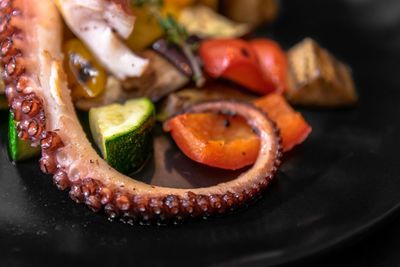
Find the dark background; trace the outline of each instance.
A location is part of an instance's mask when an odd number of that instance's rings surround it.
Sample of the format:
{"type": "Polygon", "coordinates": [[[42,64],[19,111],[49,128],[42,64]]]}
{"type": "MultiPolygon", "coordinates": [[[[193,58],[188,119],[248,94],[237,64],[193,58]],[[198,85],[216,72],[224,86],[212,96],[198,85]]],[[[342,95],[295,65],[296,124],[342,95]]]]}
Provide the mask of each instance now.
{"type": "MultiPolygon", "coordinates": [[[[394,0],[349,0],[307,1],[285,0],[283,4],[282,15],[279,20],[277,27],[274,33],[278,34],[287,31],[285,38],[292,40],[294,32],[298,32],[300,37],[305,32],[329,47],[343,60],[351,63],[359,87],[365,85],[363,89],[369,88],[365,93],[375,91],[379,94],[389,94],[400,89],[400,1],[394,0]],[[334,45],[340,42],[347,45],[334,45]]],[[[317,255],[294,264],[289,264],[284,266],[400,266],[400,214],[397,212],[384,222],[361,235],[354,237],[332,251],[317,255]]],[[[398,114],[392,106],[393,113],[388,110],[387,116],[393,119],[393,124],[399,124],[398,114]]],[[[371,106],[371,109],[379,109],[379,106],[371,106]]]]}
{"type": "Polygon", "coordinates": [[[300,262],[286,265],[287,267],[296,266],[326,266],[330,267],[343,266],[361,266],[385,267],[400,266],[400,216],[396,214],[386,222],[372,230],[367,232],[362,236],[354,238],[335,250],[322,254],[314,256],[300,262]]]}
{"type": "Polygon", "coordinates": [[[398,157],[400,128],[398,123],[400,91],[400,0],[283,0],[281,16],[273,26],[261,29],[255,34],[276,39],[287,49],[308,35],[352,67],[360,98],[359,103],[353,109],[327,110],[302,109],[303,114],[313,127],[313,133],[304,144],[285,156],[285,160],[276,179],[262,199],[245,210],[219,218],[212,218],[207,221],[194,221],[183,225],[163,227],[132,225],[108,221],[103,214],[95,214],[81,205],[74,204],[65,193],[57,190],[51,183],[49,177],[42,174],[36,160],[21,163],[15,168],[9,163],[6,148],[6,112],[0,112],[0,266],[40,265],[53,265],[148,265],[152,266],[173,265],[233,265],[244,266],[253,265],[266,266],[294,260],[289,266],[400,266],[400,213],[400,186],[398,157]]]}

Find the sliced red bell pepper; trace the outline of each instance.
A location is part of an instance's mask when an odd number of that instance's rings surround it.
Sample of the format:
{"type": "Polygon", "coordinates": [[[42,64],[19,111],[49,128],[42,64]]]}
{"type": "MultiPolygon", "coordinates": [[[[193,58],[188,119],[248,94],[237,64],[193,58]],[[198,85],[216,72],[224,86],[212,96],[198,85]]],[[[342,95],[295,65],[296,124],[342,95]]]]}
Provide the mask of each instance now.
{"type": "MultiPolygon", "coordinates": [[[[243,118],[237,116],[233,118],[225,115],[208,113],[203,113],[199,114],[183,114],[171,119],[164,124],[164,130],[171,133],[173,139],[184,154],[195,161],[211,166],[226,169],[238,169],[254,163],[257,158],[259,147],[259,140],[257,136],[243,118]]],[[[283,151],[289,151],[296,145],[304,141],[311,131],[311,127],[307,123],[299,112],[294,111],[282,95],[274,93],[256,100],[252,103],[267,113],[269,118],[277,123],[282,139],[283,151]]]]}
{"type": "Polygon", "coordinates": [[[254,163],[257,158],[259,149],[259,140],[257,135],[253,133],[250,127],[242,117],[237,116],[233,117],[210,113],[200,113],[198,114],[183,114],[171,119],[164,124],[164,130],[170,132],[173,139],[184,154],[193,160],[206,165],[226,169],[238,169],[254,163]]]}
{"type": "Polygon", "coordinates": [[[252,47],[256,54],[263,73],[271,78],[275,85],[275,89],[274,92],[283,93],[287,90],[287,77],[288,67],[287,58],[286,54],[277,43],[271,40],[264,38],[259,39],[254,39],[249,41],[250,46],[252,47]]]}
{"type": "Polygon", "coordinates": [[[285,152],[291,150],[294,146],[303,142],[311,132],[311,126],[307,123],[299,112],[297,112],[291,107],[283,96],[279,94],[270,94],[266,96],[253,101],[254,105],[260,108],[267,113],[269,118],[277,123],[277,125],[280,130],[280,134],[282,139],[283,151],[285,152]]]}
{"type": "Polygon", "coordinates": [[[204,63],[205,71],[213,78],[224,78],[229,79],[257,93],[264,95],[275,90],[275,84],[269,76],[264,75],[259,63],[257,55],[249,43],[241,39],[210,39],[202,42],[199,49],[199,53],[204,63]]]}
{"type": "Polygon", "coordinates": [[[200,56],[204,62],[205,70],[212,78],[227,78],[257,93],[264,95],[271,92],[284,93],[286,89],[288,65],[285,53],[275,41],[265,39],[255,39],[248,42],[241,39],[210,39],[202,42],[199,49],[200,56]]]}

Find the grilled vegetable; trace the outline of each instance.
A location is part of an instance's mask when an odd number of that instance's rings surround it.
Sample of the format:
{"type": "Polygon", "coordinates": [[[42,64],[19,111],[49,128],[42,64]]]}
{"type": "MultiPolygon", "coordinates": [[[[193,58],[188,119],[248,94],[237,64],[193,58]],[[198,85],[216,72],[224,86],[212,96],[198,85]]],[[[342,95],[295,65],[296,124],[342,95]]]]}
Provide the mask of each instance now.
{"type": "Polygon", "coordinates": [[[163,31],[159,24],[157,20],[152,16],[150,8],[148,5],[138,6],[133,5],[132,8],[133,12],[135,15],[135,22],[134,27],[132,32],[126,41],[128,46],[134,51],[138,51],[142,50],[148,46],[149,46],[163,35],[163,31]]]}
{"type": "Polygon", "coordinates": [[[225,78],[233,81],[247,88],[252,91],[263,95],[278,90],[277,85],[275,84],[271,75],[270,67],[265,64],[261,65],[259,61],[259,57],[264,60],[263,50],[259,49],[255,50],[250,43],[240,39],[212,39],[202,42],[199,49],[199,53],[204,63],[205,70],[212,78],[225,78]],[[259,55],[256,51],[257,51],[261,54],[259,55]]]}
{"type": "Polygon", "coordinates": [[[257,158],[259,147],[259,141],[258,137],[247,123],[242,117],[236,116],[221,115],[212,113],[201,113],[197,114],[182,114],[167,121],[164,125],[164,130],[170,132],[174,140],[184,154],[193,160],[211,166],[226,169],[239,169],[253,163],[257,158]]]}
{"type": "Polygon", "coordinates": [[[197,1],[193,0],[166,0],[162,1],[156,0],[132,0],[132,10],[135,15],[135,20],[134,29],[126,41],[128,46],[134,51],[141,51],[148,47],[163,36],[165,32],[159,20],[163,17],[170,15],[177,19],[180,15],[181,10],[192,5],[197,1]]]}
{"type": "MultiPolygon", "coordinates": [[[[209,113],[202,113],[200,114],[185,114],[179,115],[169,120],[164,123],[164,130],[171,133],[174,140],[183,153],[195,161],[211,166],[226,169],[238,169],[254,163],[257,157],[257,152],[259,149],[259,140],[251,128],[241,117],[209,113]]],[[[280,131],[284,151],[289,151],[296,145],[302,143],[311,132],[311,128],[300,114],[292,109],[283,96],[275,93],[255,100],[253,104],[267,113],[269,119],[275,122],[280,131]]]]}
{"type": "Polygon", "coordinates": [[[246,24],[242,24],[234,22],[223,16],[217,13],[213,10],[205,6],[192,6],[194,7],[189,7],[182,10],[179,19],[180,24],[186,27],[187,31],[191,34],[196,35],[203,38],[218,38],[239,37],[244,35],[250,31],[250,27],[246,24]]]}
{"type": "Polygon", "coordinates": [[[254,39],[248,42],[240,39],[221,39],[207,40],[202,43],[200,47],[200,55],[204,62],[206,72],[214,78],[223,77],[234,81],[251,90],[260,94],[266,94],[272,92],[282,93],[286,90],[287,84],[287,74],[288,70],[286,54],[275,41],[264,38],[260,39],[254,39]]]}
{"type": "Polygon", "coordinates": [[[275,92],[282,93],[286,91],[287,85],[287,77],[288,67],[286,54],[277,43],[271,40],[264,38],[254,39],[249,42],[251,46],[255,52],[258,58],[259,63],[263,72],[266,76],[270,77],[272,81],[275,85],[275,92]]]}
{"type": "Polygon", "coordinates": [[[270,23],[276,19],[279,9],[279,1],[277,0],[221,0],[221,7],[222,13],[231,19],[235,21],[257,25],[261,23],[270,23]]]}
{"type": "Polygon", "coordinates": [[[219,83],[215,82],[206,85],[205,87],[200,89],[196,88],[190,88],[184,89],[174,93],[169,94],[168,96],[161,104],[157,117],[158,120],[163,121],[170,117],[187,108],[192,105],[202,102],[212,101],[229,100],[233,100],[250,101],[256,98],[256,96],[248,93],[240,88],[233,85],[229,85],[224,83],[219,83]]]}
{"type": "MultiPolygon", "coordinates": [[[[190,62],[187,58],[183,53],[181,47],[168,41],[165,37],[162,39],[158,40],[152,45],[152,49],[164,58],[181,72],[189,77],[193,77],[194,73],[190,62]]],[[[187,41],[191,44],[195,44],[201,40],[194,36],[187,41]]]]}
{"type": "Polygon", "coordinates": [[[10,111],[9,116],[8,142],[9,153],[12,160],[12,161],[17,162],[31,158],[40,155],[40,146],[34,147],[32,147],[29,141],[22,140],[18,137],[17,128],[17,124],[14,120],[12,115],[10,111]]]}
{"type": "Polygon", "coordinates": [[[196,0],[164,0],[165,4],[169,5],[174,6],[181,9],[192,5],[196,3],[196,0]]]}
{"type": "Polygon", "coordinates": [[[290,106],[282,95],[278,94],[270,94],[266,96],[258,99],[253,102],[254,105],[260,108],[267,113],[268,117],[272,120],[277,123],[277,127],[280,129],[280,133],[282,140],[283,151],[285,152],[291,150],[294,146],[299,144],[303,142],[311,132],[311,127],[307,123],[299,112],[294,111],[292,107],[290,106]]]}
{"type": "Polygon", "coordinates": [[[158,101],[169,93],[181,88],[190,81],[190,78],[181,72],[165,59],[152,50],[146,50],[139,54],[148,59],[150,63],[148,67],[141,77],[127,79],[127,80],[123,82],[123,87],[128,91],[130,95],[136,95],[137,97],[144,96],[149,98],[153,101],[158,101]]]}
{"type": "Polygon", "coordinates": [[[100,65],[96,61],[90,52],[80,40],[76,39],[71,39],[65,43],[63,47],[64,56],[64,65],[68,78],[68,83],[71,90],[72,99],[77,100],[81,98],[94,98],[101,94],[105,87],[107,78],[106,73],[100,65]]]}
{"type": "Polygon", "coordinates": [[[94,98],[82,98],[75,101],[75,107],[80,110],[87,111],[94,107],[99,107],[116,103],[122,103],[128,99],[134,97],[134,95],[130,96],[128,92],[122,89],[121,82],[113,76],[109,76],[107,79],[106,87],[103,93],[98,96],[94,98]]]}
{"type": "Polygon", "coordinates": [[[298,105],[317,106],[341,106],[354,104],[357,100],[357,94],[349,67],[338,61],[326,50],[320,47],[316,42],[309,38],[307,38],[288,51],[289,69],[288,90],[286,95],[290,103],[298,105]]]}
{"type": "Polygon", "coordinates": [[[145,98],[141,98],[127,101],[124,105],[114,104],[98,108],[94,108],[89,111],[89,119],[92,135],[104,158],[108,164],[120,172],[128,175],[139,169],[149,156],[152,149],[152,136],[151,132],[154,125],[154,114],[155,110],[151,101],[145,98]]]}

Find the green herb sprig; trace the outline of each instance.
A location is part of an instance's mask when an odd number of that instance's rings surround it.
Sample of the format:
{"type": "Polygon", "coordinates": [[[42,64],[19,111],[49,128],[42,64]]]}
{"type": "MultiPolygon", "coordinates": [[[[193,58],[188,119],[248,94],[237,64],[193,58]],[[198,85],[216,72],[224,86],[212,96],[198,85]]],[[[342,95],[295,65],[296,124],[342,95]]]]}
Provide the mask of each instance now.
{"type": "Polygon", "coordinates": [[[164,0],[133,0],[133,5],[141,7],[141,6],[146,5],[149,7],[152,15],[158,22],[166,34],[168,41],[180,47],[183,53],[187,58],[193,70],[194,74],[192,78],[195,83],[197,87],[202,87],[206,81],[203,74],[198,62],[193,52],[193,47],[195,47],[192,43],[190,46],[187,42],[189,35],[185,27],[178,22],[170,13],[165,17],[161,15],[160,10],[164,3],[164,0]]]}

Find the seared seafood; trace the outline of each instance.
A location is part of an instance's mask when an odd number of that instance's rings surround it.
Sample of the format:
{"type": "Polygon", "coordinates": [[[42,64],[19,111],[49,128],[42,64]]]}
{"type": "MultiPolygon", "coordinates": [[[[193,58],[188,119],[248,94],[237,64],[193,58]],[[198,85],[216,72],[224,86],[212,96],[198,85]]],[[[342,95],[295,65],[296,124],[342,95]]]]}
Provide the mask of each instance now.
{"type": "MultiPolygon", "coordinates": [[[[6,91],[10,107],[15,119],[19,123],[18,130],[20,138],[32,141],[33,145],[40,145],[42,150],[41,168],[45,173],[52,174],[54,182],[61,191],[68,188],[70,197],[77,202],[86,204],[94,211],[103,210],[112,217],[120,216],[142,221],[153,220],[178,220],[190,217],[211,215],[228,211],[253,198],[267,186],[273,177],[280,162],[281,152],[280,139],[273,123],[259,110],[247,104],[226,101],[200,104],[192,107],[188,112],[221,112],[242,115],[260,137],[261,146],[257,161],[250,169],[232,181],[205,188],[181,189],[152,186],[123,175],[111,168],[95,151],[87,139],[77,118],[62,66],[61,39],[61,21],[54,3],[46,0],[2,0],[0,4],[0,14],[2,19],[0,24],[1,62],[4,69],[3,76],[7,87],[6,91]]],[[[114,33],[104,24],[104,28],[111,38],[115,37],[114,33]]],[[[132,73],[139,74],[138,64],[132,73]]],[[[77,18],[88,10],[83,8],[82,12],[77,18]]],[[[118,77],[124,77],[129,74],[125,73],[118,77]]],[[[128,56],[137,63],[136,58],[128,56]]],[[[63,12],[72,12],[72,8],[63,12]]],[[[114,66],[107,66],[115,71],[114,66]]],[[[62,1],[72,3],[78,1],[62,1]]]]}
{"type": "Polygon", "coordinates": [[[122,80],[129,77],[136,77],[142,75],[148,64],[148,60],[142,58],[135,55],[119,38],[127,38],[133,29],[134,17],[132,13],[129,13],[129,1],[89,0],[55,0],[56,3],[66,22],[70,28],[92,51],[102,65],[112,73],[116,77],[122,80]]]}

